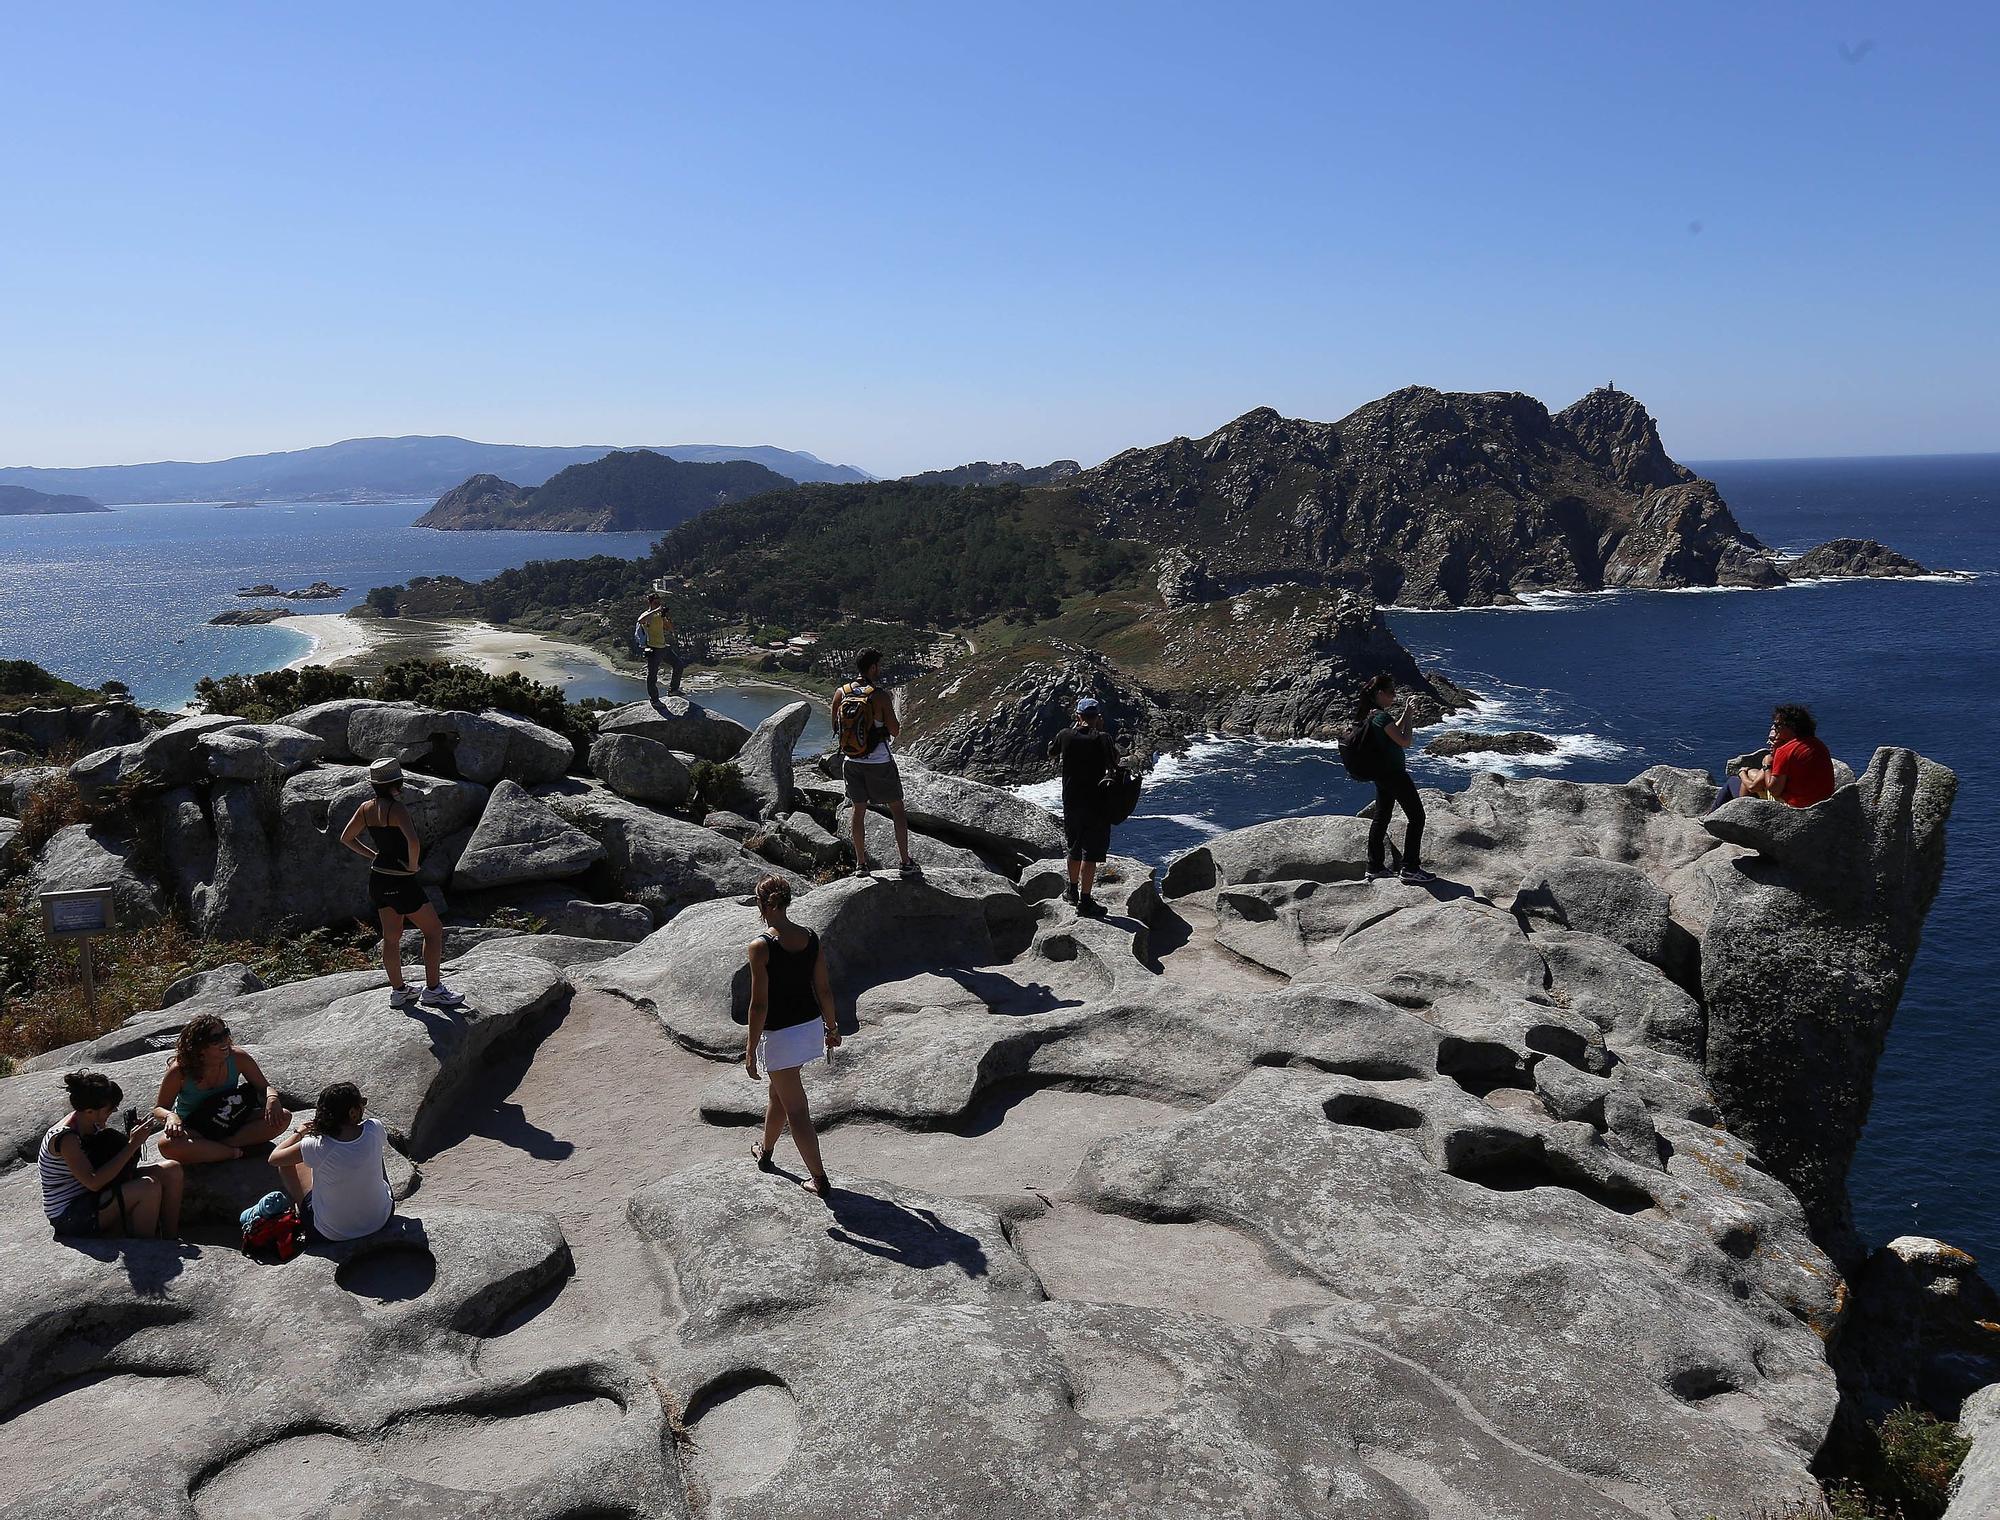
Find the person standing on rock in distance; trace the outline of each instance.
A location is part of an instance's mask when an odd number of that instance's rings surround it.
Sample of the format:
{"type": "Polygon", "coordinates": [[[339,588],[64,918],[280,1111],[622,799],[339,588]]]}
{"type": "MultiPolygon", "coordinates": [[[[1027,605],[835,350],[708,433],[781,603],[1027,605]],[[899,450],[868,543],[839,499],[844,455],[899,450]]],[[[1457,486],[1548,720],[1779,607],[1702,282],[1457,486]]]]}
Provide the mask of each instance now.
{"type": "Polygon", "coordinates": [[[750,1078],[757,1079],[760,1055],[770,1087],[761,1139],[752,1149],[758,1168],[770,1171],[775,1144],[788,1125],[810,1176],[809,1190],[823,1197],[830,1191],[801,1075],[802,1068],[842,1043],[828,972],[817,933],[789,921],[791,887],[783,878],[770,875],[757,883],[755,900],[768,928],[748,945],[747,956],[751,974],[749,1021],[744,1059],[750,1078]]]}
{"type": "Polygon", "coordinates": [[[903,792],[891,742],[901,733],[891,694],[879,684],[882,651],[866,648],[856,658],[857,680],[837,689],[831,705],[832,730],[843,758],[844,789],[851,808],[851,838],[857,873],[866,874],[873,866],[866,853],[866,822],[870,805],[883,807],[892,819],[902,876],[915,877],[922,873],[910,855],[903,792]]]}
{"type": "Polygon", "coordinates": [[[171,1159],[124,1174],[141,1153],[146,1139],[162,1126],[152,1115],[134,1124],[120,1144],[117,1131],[106,1128],[123,1093],[118,1083],[102,1072],[86,1071],[64,1074],[72,1112],[45,1133],[37,1154],[45,1214],[56,1236],[83,1237],[177,1235],[184,1179],[180,1165],[171,1159]]]}
{"type": "Polygon", "coordinates": [[[1781,801],[1792,807],[1809,807],[1831,797],[1837,785],[1829,748],[1817,736],[1815,719],[1808,708],[1794,703],[1775,706],[1767,736],[1766,766],[1749,766],[1731,776],[1719,795],[1716,806],[1746,796],[1781,801]]]}
{"type": "Polygon", "coordinates": [[[296,1207],[308,1239],[353,1240],[373,1233],[387,1225],[395,1207],[385,1170],[386,1131],[379,1121],[362,1117],[366,1101],[353,1082],[337,1082],[321,1090],[313,1116],[275,1146],[270,1157],[296,1207]]]}
{"type": "Polygon", "coordinates": [[[1437,879],[1421,867],[1420,857],[1425,811],[1416,788],[1408,773],[1405,752],[1414,740],[1410,703],[1391,714],[1397,691],[1392,676],[1382,672],[1364,685],[1357,699],[1356,721],[1365,724],[1371,736],[1376,796],[1369,834],[1367,876],[1372,881],[1387,877],[1386,844],[1392,809],[1400,804],[1407,820],[1399,878],[1406,883],[1423,884],[1437,879]]]}
{"type": "Polygon", "coordinates": [[[1118,763],[1117,747],[1106,728],[1101,703],[1087,694],[1076,702],[1074,724],[1056,737],[1050,750],[1061,766],[1063,821],[1068,853],[1065,900],[1085,916],[1097,916],[1104,911],[1092,895],[1096,873],[1108,854],[1112,827],[1100,804],[1100,784],[1118,763]]]}
{"type": "Polygon", "coordinates": [[[669,695],[680,695],[681,688],[682,663],[672,642],[674,626],[664,607],[661,593],[655,591],[648,594],[647,606],[635,623],[632,641],[646,660],[647,670],[646,682],[650,701],[659,704],[658,675],[661,661],[664,657],[670,664],[669,695]]]}
{"type": "Polygon", "coordinates": [[[182,1027],[162,1081],[152,1115],[166,1126],[158,1147],[162,1158],[189,1165],[235,1160],[284,1132],[291,1116],[249,1052],[234,1044],[228,1025],[216,1014],[200,1014],[182,1027]]]}
{"type": "Polygon", "coordinates": [[[462,1006],[465,1000],[441,981],[443,925],[417,877],[422,848],[411,815],[401,799],[404,773],[394,758],[376,759],[369,767],[374,796],[357,809],[341,834],[341,843],[370,862],[369,895],[381,928],[383,958],[394,1008],[408,1008],[419,1002],[419,995],[404,983],[400,943],[406,919],[422,932],[426,985],[420,1001],[428,1006],[450,1009],[462,1006]],[[365,830],[369,843],[360,839],[365,830]]]}

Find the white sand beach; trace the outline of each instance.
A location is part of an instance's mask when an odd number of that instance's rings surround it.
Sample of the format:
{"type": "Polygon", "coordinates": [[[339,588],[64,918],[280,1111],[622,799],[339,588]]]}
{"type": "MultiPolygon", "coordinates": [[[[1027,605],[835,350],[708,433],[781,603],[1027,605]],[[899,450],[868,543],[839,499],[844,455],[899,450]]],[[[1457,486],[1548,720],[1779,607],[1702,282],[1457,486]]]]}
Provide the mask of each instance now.
{"type": "Polygon", "coordinates": [[[564,686],[580,674],[582,667],[636,680],[641,670],[635,662],[620,662],[605,651],[525,630],[482,623],[409,618],[351,618],[342,614],[311,614],[286,619],[283,626],[306,634],[314,642],[308,651],[287,664],[289,669],[309,664],[375,667],[396,659],[413,657],[444,658],[475,665],[495,675],[514,670],[531,679],[564,686]]]}

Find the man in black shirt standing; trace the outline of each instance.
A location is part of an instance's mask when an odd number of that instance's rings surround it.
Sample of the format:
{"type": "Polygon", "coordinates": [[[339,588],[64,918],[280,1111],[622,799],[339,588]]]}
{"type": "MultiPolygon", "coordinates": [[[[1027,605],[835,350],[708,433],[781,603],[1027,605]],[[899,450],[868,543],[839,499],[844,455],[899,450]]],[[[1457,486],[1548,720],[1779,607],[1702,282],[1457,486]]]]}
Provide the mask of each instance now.
{"type": "Polygon", "coordinates": [[[1064,827],[1068,849],[1068,880],[1064,901],[1076,905],[1080,914],[1095,916],[1104,911],[1091,895],[1097,871],[1109,851],[1111,824],[1103,813],[1099,785],[1119,761],[1116,747],[1105,727],[1102,708],[1096,699],[1087,695],[1077,701],[1074,725],[1057,736],[1051,749],[1061,766],[1064,827]]]}

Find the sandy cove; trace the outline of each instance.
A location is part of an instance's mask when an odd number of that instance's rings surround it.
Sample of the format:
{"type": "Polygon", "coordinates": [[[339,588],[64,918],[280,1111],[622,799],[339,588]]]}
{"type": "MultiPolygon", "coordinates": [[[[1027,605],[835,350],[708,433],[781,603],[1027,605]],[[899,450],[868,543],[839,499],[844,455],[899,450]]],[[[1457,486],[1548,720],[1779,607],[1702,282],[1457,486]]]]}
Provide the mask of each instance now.
{"type": "MultiPolygon", "coordinates": [[[[282,627],[304,633],[313,645],[284,668],[316,664],[375,674],[388,664],[407,658],[447,659],[476,666],[495,676],[515,671],[529,679],[566,689],[580,677],[631,683],[630,701],[644,698],[643,667],[636,659],[624,660],[603,649],[526,630],[476,621],[411,618],[354,618],[341,614],[304,614],[282,619],[282,627]]],[[[781,681],[690,671],[683,680],[688,689],[770,687],[821,702],[824,697],[781,681]]]]}

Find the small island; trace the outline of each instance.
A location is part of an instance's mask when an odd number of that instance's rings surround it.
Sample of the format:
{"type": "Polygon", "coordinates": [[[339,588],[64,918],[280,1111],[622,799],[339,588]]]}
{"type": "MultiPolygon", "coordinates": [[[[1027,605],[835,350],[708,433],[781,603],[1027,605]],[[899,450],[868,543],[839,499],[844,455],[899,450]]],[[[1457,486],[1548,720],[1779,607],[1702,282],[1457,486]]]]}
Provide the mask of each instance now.
{"type": "Polygon", "coordinates": [[[219,510],[234,510],[256,508],[262,504],[253,500],[233,500],[231,501],[215,503],[215,508],[219,510]]]}
{"type": "Polygon", "coordinates": [[[217,614],[208,620],[209,625],[226,626],[252,626],[266,624],[295,615],[288,608],[251,608],[228,610],[217,614]]]}
{"type": "Polygon", "coordinates": [[[278,598],[288,600],[323,600],[336,598],[347,593],[347,587],[333,585],[324,581],[316,581],[307,587],[291,590],[283,590],[268,582],[237,589],[235,596],[247,598],[278,598]]]}
{"type": "Polygon", "coordinates": [[[0,483],[0,516],[31,515],[57,515],[107,512],[111,509],[89,498],[79,495],[45,493],[22,486],[0,483]]]}
{"type": "Polygon", "coordinates": [[[1557,743],[1546,736],[1529,731],[1487,732],[1460,731],[1443,734],[1426,744],[1423,753],[1442,758],[1454,758],[1476,754],[1521,755],[1546,755],[1556,753],[1557,743]]]}

